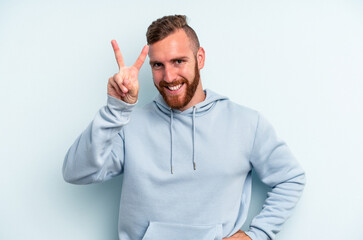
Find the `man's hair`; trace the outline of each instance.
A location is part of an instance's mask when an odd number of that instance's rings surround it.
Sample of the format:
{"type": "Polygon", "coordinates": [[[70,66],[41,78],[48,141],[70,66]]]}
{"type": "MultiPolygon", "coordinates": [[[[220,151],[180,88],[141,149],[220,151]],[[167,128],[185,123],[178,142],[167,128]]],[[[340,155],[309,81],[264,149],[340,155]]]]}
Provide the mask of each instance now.
{"type": "Polygon", "coordinates": [[[197,35],[193,29],[187,24],[187,17],[184,15],[171,15],[169,16],[165,16],[156,20],[152,22],[152,24],[148,27],[146,35],[147,39],[147,43],[150,45],[164,39],[165,38],[178,30],[183,29],[190,41],[192,45],[192,49],[195,55],[200,47],[199,41],[197,35]]]}

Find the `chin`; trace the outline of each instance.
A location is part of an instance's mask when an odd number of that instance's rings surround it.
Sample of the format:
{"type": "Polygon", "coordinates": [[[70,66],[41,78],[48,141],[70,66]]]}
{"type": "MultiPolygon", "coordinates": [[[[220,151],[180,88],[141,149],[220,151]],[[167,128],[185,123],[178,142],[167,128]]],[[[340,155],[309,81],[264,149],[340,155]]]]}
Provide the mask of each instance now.
{"type": "Polygon", "coordinates": [[[186,106],[189,103],[186,103],[186,101],[185,96],[176,96],[170,97],[171,96],[164,98],[165,101],[171,108],[176,109],[180,109],[186,106]]]}

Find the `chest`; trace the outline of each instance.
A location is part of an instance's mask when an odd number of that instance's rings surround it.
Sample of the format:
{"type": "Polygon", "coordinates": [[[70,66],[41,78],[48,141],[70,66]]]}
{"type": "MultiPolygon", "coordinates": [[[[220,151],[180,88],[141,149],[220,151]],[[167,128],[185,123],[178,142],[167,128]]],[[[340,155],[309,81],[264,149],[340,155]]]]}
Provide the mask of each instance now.
{"type": "Polygon", "coordinates": [[[129,171],[138,171],[145,175],[158,173],[170,175],[171,166],[176,175],[205,177],[207,179],[211,177],[221,177],[225,178],[248,174],[251,168],[248,158],[253,144],[254,137],[253,132],[250,126],[239,119],[228,119],[223,116],[215,117],[211,119],[207,115],[198,117],[194,119],[190,117],[177,117],[172,120],[162,118],[158,121],[149,122],[145,121],[137,126],[125,130],[125,172],[129,171]],[[196,170],[194,170],[194,164],[195,162],[196,170]]]}

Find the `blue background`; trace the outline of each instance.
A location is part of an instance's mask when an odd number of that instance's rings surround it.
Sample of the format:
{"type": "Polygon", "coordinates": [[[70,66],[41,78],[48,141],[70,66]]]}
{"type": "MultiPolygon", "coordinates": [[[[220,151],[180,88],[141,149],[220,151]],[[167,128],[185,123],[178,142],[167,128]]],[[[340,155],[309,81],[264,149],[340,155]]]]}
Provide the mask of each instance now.
{"type": "MultiPolygon", "coordinates": [[[[362,127],[363,117],[363,2],[358,0],[254,1],[102,1],[40,1],[2,1],[0,5],[0,157],[1,164],[0,185],[0,239],[88,239],[116,239],[121,176],[103,184],[84,186],[69,185],[63,181],[61,171],[64,155],[77,136],[84,130],[95,114],[106,102],[106,87],[108,78],[118,71],[110,43],[111,39],[117,39],[127,65],[134,63],[144,44],[146,28],[155,19],[165,15],[180,13],[188,16],[206,52],[206,64],[201,74],[204,87],[230,97],[233,101],[258,110],[272,122],[281,138],[286,141],[307,172],[307,185],[302,199],[278,236],[278,240],[337,239],[362,240],[363,193],[361,173],[363,169],[362,127]]],[[[140,106],[151,100],[156,93],[147,61],[140,73],[140,106]]],[[[249,222],[262,206],[267,189],[255,179],[249,222]]]]}

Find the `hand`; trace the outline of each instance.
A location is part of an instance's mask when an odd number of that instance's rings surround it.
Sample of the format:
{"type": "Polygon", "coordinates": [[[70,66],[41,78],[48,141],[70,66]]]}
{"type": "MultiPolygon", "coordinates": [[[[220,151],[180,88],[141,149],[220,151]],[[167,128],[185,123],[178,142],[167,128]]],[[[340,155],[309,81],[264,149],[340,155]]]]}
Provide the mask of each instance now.
{"type": "Polygon", "coordinates": [[[232,235],[232,236],[225,238],[222,239],[224,240],[253,240],[241,230],[239,230],[239,231],[232,235]]]}
{"type": "Polygon", "coordinates": [[[120,99],[125,102],[131,104],[137,103],[139,88],[138,75],[139,71],[145,60],[148,53],[149,46],[145,45],[141,53],[135,63],[130,67],[126,67],[124,64],[123,58],[116,40],[112,40],[111,42],[115,55],[117,63],[119,67],[119,72],[114,75],[114,76],[109,78],[107,88],[107,93],[113,97],[120,99]]]}

